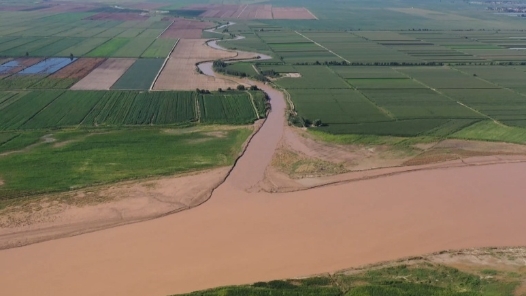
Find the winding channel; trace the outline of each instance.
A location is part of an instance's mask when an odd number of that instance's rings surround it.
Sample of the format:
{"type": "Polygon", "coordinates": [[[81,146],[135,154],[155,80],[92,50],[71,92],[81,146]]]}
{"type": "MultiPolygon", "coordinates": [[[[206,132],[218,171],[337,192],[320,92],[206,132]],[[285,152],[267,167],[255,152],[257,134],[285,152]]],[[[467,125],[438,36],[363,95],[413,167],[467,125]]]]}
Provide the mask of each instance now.
{"type": "Polygon", "coordinates": [[[477,247],[526,245],[525,182],[526,163],[513,163],[422,171],[290,193],[272,194],[246,191],[263,179],[264,171],[283,132],[285,101],[281,93],[265,85],[260,85],[271,97],[272,112],[235,167],[227,181],[216,190],[210,201],[194,209],[157,219],[76,236],[0,251],[0,289],[2,295],[110,295],[117,296],[168,295],[224,285],[240,284],[336,271],[345,268],[444,250],[477,247]]]}

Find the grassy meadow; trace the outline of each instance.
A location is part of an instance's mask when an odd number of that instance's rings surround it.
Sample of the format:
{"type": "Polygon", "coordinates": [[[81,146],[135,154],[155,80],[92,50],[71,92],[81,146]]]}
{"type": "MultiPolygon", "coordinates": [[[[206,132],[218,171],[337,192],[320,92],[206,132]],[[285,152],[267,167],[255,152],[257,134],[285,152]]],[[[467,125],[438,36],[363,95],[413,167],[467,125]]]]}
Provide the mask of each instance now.
{"type": "Polygon", "coordinates": [[[248,128],[242,127],[227,130],[206,128],[188,132],[175,128],[145,128],[134,128],[81,130],[39,131],[41,132],[0,133],[0,141],[5,141],[0,147],[0,177],[4,183],[0,188],[0,201],[5,202],[18,198],[44,193],[65,191],[90,186],[132,179],[163,175],[167,175],[231,165],[240,151],[242,145],[252,131],[248,128]]]}

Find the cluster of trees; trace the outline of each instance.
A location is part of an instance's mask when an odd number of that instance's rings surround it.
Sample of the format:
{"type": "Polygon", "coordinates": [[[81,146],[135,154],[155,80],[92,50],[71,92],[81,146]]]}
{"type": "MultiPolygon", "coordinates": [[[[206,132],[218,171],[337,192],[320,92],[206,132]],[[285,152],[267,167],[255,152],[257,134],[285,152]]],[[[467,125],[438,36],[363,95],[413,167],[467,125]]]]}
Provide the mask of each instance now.
{"type": "MultiPolygon", "coordinates": [[[[252,90],[259,90],[259,88],[255,85],[253,85],[248,88],[247,88],[243,85],[239,85],[235,88],[239,91],[252,90]]],[[[211,92],[209,90],[196,88],[196,93],[201,94],[211,94],[211,92]]],[[[225,90],[221,89],[223,88],[218,88],[218,92],[228,91],[232,91],[233,89],[230,87],[229,87],[225,90]]]]}

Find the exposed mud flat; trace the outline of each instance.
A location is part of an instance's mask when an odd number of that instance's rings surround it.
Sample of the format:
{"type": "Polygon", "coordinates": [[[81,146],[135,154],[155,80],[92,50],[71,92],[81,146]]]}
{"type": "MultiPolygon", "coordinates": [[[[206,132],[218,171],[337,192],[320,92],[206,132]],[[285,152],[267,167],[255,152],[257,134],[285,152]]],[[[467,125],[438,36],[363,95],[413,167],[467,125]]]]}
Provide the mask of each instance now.
{"type": "Polygon", "coordinates": [[[20,204],[16,206],[0,210],[0,250],[94,231],[155,218],[192,208],[206,201],[211,195],[212,191],[225,179],[230,168],[226,167],[197,173],[192,173],[181,176],[167,177],[141,181],[131,181],[113,185],[94,188],[90,188],[52,196],[46,196],[20,204]]]}

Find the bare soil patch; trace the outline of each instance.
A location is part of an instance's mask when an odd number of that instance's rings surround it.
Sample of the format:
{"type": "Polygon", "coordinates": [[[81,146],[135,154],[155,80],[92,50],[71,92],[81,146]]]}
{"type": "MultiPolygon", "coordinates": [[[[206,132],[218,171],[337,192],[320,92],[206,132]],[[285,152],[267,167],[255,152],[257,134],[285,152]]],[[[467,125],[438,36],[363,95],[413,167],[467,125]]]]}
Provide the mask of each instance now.
{"type": "Polygon", "coordinates": [[[204,29],[211,28],[216,25],[213,23],[194,20],[175,18],[170,26],[165,30],[161,36],[161,38],[168,38],[191,39],[200,39],[204,29]]]}
{"type": "Polygon", "coordinates": [[[356,181],[412,171],[455,166],[466,166],[493,163],[520,162],[526,160],[526,146],[516,144],[453,140],[446,140],[439,143],[416,145],[412,147],[383,145],[339,145],[317,141],[309,134],[297,128],[286,127],[279,147],[273,157],[272,164],[265,173],[265,180],[260,185],[263,190],[270,192],[288,192],[348,181],[356,181]]]}
{"type": "Polygon", "coordinates": [[[94,69],[102,64],[106,59],[104,58],[81,58],[67,66],[50,76],[50,77],[55,78],[72,78],[79,79],[84,77],[90,73],[94,69]]]}
{"type": "Polygon", "coordinates": [[[97,68],[92,71],[85,77],[70,88],[76,90],[109,90],[112,85],[118,80],[135,61],[135,59],[110,58],[100,64],[97,68]]]}
{"type": "Polygon", "coordinates": [[[210,197],[212,189],[218,186],[225,178],[229,168],[221,168],[205,172],[136,182],[126,182],[114,185],[87,189],[51,196],[44,196],[4,209],[0,211],[0,249],[15,247],[60,237],[89,232],[100,229],[150,219],[171,213],[191,208],[202,203],[210,197]]]}
{"type": "Polygon", "coordinates": [[[299,73],[283,73],[282,75],[283,77],[294,78],[301,78],[301,74],[299,73]]]}
{"type": "Polygon", "coordinates": [[[161,73],[160,74],[154,86],[154,90],[195,90],[196,88],[214,90],[221,88],[225,89],[229,87],[235,88],[237,84],[231,81],[214,77],[206,76],[198,73],[196,64],[203,61],[211,61],[219,59],[235,57],[237,54],[233,52],[224,51],[212,49],[205,44],[206,40],[202,39],[181,39],[178,43],[161,73]]]}
{"type": "Polygon", "coordinates": [[[99,13],[92,16],[85,18],[85,20],[106,20],[127,21],[144,21],[148,19],[149,15],[145,14],[133,13],[99,13]]]}

